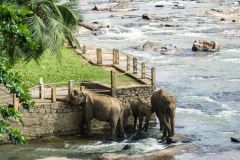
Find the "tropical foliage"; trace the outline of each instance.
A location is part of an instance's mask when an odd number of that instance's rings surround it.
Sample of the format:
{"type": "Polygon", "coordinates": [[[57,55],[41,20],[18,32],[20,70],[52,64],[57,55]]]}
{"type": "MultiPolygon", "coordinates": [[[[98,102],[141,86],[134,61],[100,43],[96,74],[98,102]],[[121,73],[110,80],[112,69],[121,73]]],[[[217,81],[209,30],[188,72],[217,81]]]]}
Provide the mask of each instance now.
{"type": "MultiPolygon", "coordinates": [[[[26,85],[22,83],[20,76],[16,73],[12,72],[11,69],[13,66],[19,59],[27,61],[33,59],[37,61],[44,52],[48,50],[49,51],[58,57],[61,57],[61,51],[60,49],[66,39],[67,39],[69,43],[78,45],[78,44],[71,30],[72,30],[78,21],[74,14],[64,4],[59,4],[53,0],[0,0],[0,84],[2,84],[9,89],[10,93],[15,93],[17,98],[19,98],[19,102],[22,104],[23,108],[28,109],[34,106],[34,102],[31,102],[31,96],[26,85]]],[[[18,120],[20,117],[20,113],[15,110],[11,105],[7,106],[0,106],[0,136],[4,134],[8,134],[9,138],[13,143],[17,144],[26,142],[26,138],[16,129],[11,128],[7,121],[8,120],[18,120]]]]}

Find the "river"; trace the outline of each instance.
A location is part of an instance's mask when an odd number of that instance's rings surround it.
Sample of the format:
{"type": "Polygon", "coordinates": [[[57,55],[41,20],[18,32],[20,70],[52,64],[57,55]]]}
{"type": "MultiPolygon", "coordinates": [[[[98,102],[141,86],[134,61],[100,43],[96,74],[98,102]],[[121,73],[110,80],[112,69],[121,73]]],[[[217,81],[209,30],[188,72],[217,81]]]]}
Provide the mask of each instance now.
{"type": "MultiPolygon", "coordinates": [[[[102,22],[109,25],[109,28],[104,28],[91,34],[87,33],[80,33],[78,38],[81,44],[94,44],[94,46],[109,48],[118,48],[123,51],[131,53],[149,65],[156,68],[157,82],[157,88],[163,88],[171,92],[177,99],[176,122],[176,133],[191,136],[194,140],[192,143],[200,146],[197,152],[183,154],[175,156],[176,159],[240,159],[240,145],[231,142],[229,137],[240,135],[240,42],[240,30],[238,25],[222,22],[212,16],[202,16],[198,13],[221,6],[219,2],[199,3],[192,1],[177,1],[181,4],[185,6],[185,9],[172,9],[174,1],[165,1],[157,0],[153,1],[145,0],[134,0],[133,4],[136,6],[137,10],[126,12],[111,12],[107,11],[95,12],[91,11],[95,4],[102,3],[110,3],[105,0],[81,0],[79,5],[81,13],[87,21],[93,20],[102,22]],[[176,46],[184,52],[180,55],[163,55],[157,52],[136,50],[135,47],[147,41],[159,41],[176,46]],[[208,39],[220,42],[220,51],[216,53],[207,55],[196,54],[191,51],[193,41],[199,39],[208,39]],[[179,26],[177,27],[162,27],[158,22],[142,20],[142,13],[153,13],[169,17],[179,26]],[[132,18],[121,18],[125,15],[136,15],[132,18]],[[153,7],[157,4],[164,4],[163,8],[153,7]]],[[[138,141],[126,140],[118,142],[112,142],[108,143],[100,140],[63,140],[57,144],[53,143],[46,145],[45,143],[33,144],[29,144],[22,147],[7,145],[1,148],[1,159],[7,159],[12,157],[16,159],[26,159],[43,158],[53,156],[58,156],[67,157],[71,159],[86,159],[91,158],[91,154],[120,151],[124,145],[131,143],[135,147],[130,152],[133,154],[141,153],[165,148],[167,146],[158,142],[159,135],[157,126],[151,130],[153,136],[138,141]]],[[[227,7],[240,7],[235,1],[222,2],[221,5],[227,7]]]]}

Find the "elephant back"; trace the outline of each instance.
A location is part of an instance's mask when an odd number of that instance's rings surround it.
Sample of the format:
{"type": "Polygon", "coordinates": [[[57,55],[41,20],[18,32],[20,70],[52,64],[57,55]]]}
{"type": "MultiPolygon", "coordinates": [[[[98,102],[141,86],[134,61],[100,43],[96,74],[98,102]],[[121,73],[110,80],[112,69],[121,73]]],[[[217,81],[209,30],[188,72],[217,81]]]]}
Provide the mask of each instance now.
{"type": "Polygon", "coordinates": [[[160,107],[164,105],[166,104],[164,103],[172,104],[176,104],[176,98],[170,93],[162,89],[159,90],[154,92],[152,96],[151,97],[151,104],[154,112],[158,107],[160,107]]]}

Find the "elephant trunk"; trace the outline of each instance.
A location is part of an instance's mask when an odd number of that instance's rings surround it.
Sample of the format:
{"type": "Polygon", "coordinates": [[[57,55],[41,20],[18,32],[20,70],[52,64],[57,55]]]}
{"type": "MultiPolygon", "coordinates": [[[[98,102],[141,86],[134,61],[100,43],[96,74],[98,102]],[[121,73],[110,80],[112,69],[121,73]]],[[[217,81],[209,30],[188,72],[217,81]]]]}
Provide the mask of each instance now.
{"type": "Polygon", "coordinates": [[[166,121],[167,115],[163,115],[162,120],[163,118],[163,124],[165,128],[166,129],[171,132],[171,130],[169,122],[167,120],[166,121]]]}

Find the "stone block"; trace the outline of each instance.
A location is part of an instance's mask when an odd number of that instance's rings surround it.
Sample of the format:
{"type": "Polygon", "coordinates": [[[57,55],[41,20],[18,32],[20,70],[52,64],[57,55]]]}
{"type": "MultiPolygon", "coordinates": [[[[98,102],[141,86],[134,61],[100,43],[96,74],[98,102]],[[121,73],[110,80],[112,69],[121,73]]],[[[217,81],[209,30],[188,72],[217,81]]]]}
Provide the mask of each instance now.
{"type": "Polygon", "coordinates": [[[34,125],[38,125],[39,123],[39,118],[38,117],[34,118],[33,117],[31,118],[22,117],[21,120],[21,121],[23,125],[23,126],[30,127],[34,125]]]}

